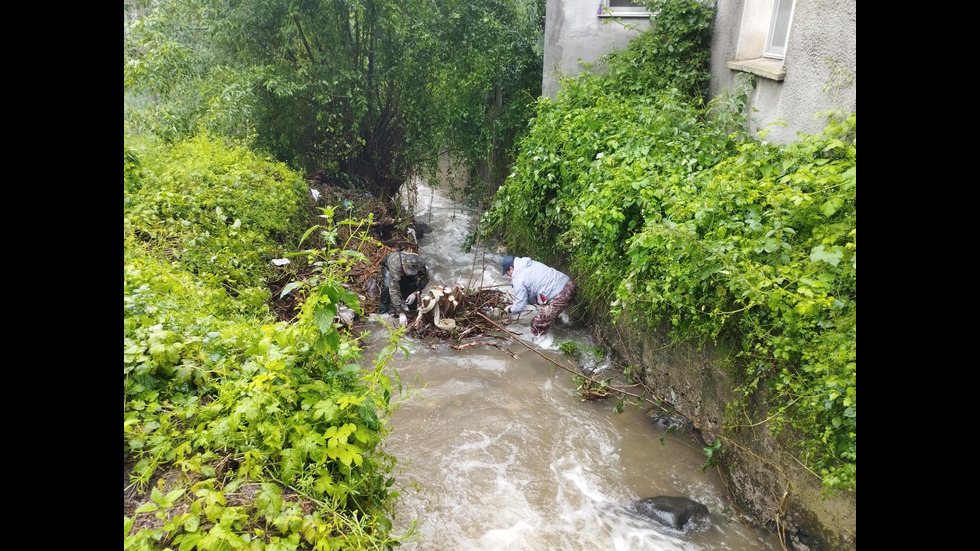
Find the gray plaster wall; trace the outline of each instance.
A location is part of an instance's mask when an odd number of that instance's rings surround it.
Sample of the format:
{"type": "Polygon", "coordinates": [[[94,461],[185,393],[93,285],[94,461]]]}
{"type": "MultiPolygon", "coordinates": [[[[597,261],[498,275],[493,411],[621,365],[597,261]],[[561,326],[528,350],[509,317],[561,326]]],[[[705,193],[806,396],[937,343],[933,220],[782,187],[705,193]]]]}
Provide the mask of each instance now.
{"type": "MultiPolygon", "coordinates": [[[[749,96],[750,130],[753,134],[759,129],[771,129],[765,139],[777,143],[789,143],[797,139],[797,133],[818,133],[826,123],[824,119],[814,120],[814,115],[827,110],[856,111],[856,0],[798,0],[795,5],[784,63],[785,77],[781,81],[755,75],[756,83],[749,96]]],[[[624,48],[632,37],[651,26],[650,18],[623,18],[618,21],[597,16],[598,0],[546,0],[542,96],[555,97],[560,85],[560,75],[575,75],[585,69],[583,63],[595,63],[594,70],[604,70],[599,59],[603,54],[624,48]]],[[[739,59],[740,34],[749,26],[743,19],[743,14],[771,11],[771,0],[714,0],[715,14],[712,31],[711,80],[709,92],[712,97],[734,88],[748,73],[728,68],[727,63],[739,59]]]]}
{"type": "Polygon", "coordinates": [[[601,68],[600,55],[610,52],[623,49],[635,35],[651,26],[649,18],[621,18],[618,23],[611,18],[597,16],[599,0],[546,0],[543,70],[542,95],[555,98],[560,85],[559,76],[579,74],[588,63],[596,63],[595,68],[601,68]]]}
{"type": "MultiPolygon", "coordinates": [[[[827,119],[814,119],[815,114],[828,110],[856,111],[856,0],[796,0],[784,61],[785,77],[781,82],[756,75],[756,84],[749,96],[749,107],[755,109],[749,130],[754,133],[761,128],[771,128],[766,139],[775,143],[789,143],[797,139],[797,132],[811,134],[820,132],[827,119]]],[[[715,5],[715,18],[713,22],[710,95],[714,96],[735,88],[738,80],[746,78],[746,73],[728,68],[727,62],[738,59],[739,35],[743,25],[743,12],[760,3],[749,0],[716,0],[715,5]]]]}

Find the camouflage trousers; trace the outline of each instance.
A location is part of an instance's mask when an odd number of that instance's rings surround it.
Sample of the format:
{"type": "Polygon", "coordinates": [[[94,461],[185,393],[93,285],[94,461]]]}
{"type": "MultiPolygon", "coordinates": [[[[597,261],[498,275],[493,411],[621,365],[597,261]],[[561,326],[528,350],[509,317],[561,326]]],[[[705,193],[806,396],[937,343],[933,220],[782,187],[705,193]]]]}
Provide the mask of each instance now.
{"type": "Polygon", "coordinates": [[[536,305],[537,313],[530,323],[531,333],[536,336],[541,335],[548,331],[553,322],[558,315],[567,308],[574,298],[576,287],[572,280],[569,280],[563,289],[553,298],[543,305],[536,305]]]}

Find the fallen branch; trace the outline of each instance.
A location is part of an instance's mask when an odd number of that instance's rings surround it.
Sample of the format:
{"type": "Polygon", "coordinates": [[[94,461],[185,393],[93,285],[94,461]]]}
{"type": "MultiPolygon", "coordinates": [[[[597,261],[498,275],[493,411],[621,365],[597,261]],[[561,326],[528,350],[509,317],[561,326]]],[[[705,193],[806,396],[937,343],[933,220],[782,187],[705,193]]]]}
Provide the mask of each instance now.
{"type": "Polygon", "coordinates": [[[646,396],[630,392],[621,387],[612,385],[608,385],[603,381],[598,380],[560,364],[549,358],[543,354],[536,348],[521,339],[514,333],[501,326],[488,318],[480,312],[475,312],[477,314],[499,330],[508,334],[514,339],[546,360],[556,366],[586,380],[609,389],[625,396],[629,396],[637,399],[641,401],[650,403],[659,407],[667,411],[662,404],[667,402],[658,398],[651,399],[646,396]]]}
{"type": "Polygon", "coordinates": [[[485,341],[475,341],[460,345],[454,345],[450,344],[450,347],[456,350],[461,350],[472,346],[481,345],[485,345],[494,347],[502,351],[506,352],[512,357],[516,359],[518,356],[508,349],[496,343],[489,342],[485,341]]]}

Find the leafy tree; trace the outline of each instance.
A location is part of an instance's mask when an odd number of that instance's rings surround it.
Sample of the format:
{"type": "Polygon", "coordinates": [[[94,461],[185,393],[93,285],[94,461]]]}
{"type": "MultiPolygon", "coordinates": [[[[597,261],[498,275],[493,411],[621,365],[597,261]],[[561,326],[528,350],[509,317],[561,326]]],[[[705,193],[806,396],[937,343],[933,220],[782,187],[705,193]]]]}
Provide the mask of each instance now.
{"type": "Polygon", "coordinates": [[[154,9],[127,26],[126,89],[134,109],[128,120],[172,138],[194,134],[200,127],[240,138],[253,138],[255,146],[272,152],[276,157],[340,185],[353,185],[389,197],[414,169],[435,169],[439,147],[453,147],[472,167],[492,165],[499,174],[540,87],[540,47],[542,0],[502,0],[476,3],[375,0],[346,1],[190,0],[153,4],[154,9]]]}
{"type": "Polygon", "coordinates": [[[502,182],[516,156],[516,142],[525,130],[540,92],[543,50],[542,46],[544,2],[540,0],[494,0],[482,2],[452,0],[436,3],[434,21],[439,22],[433,30],[442,49],[433,91],[433,105],[440,106],[445,128],[442,143],[449,147],[456,158],[470,167],[472,199],[484,201],[502,182]]]}

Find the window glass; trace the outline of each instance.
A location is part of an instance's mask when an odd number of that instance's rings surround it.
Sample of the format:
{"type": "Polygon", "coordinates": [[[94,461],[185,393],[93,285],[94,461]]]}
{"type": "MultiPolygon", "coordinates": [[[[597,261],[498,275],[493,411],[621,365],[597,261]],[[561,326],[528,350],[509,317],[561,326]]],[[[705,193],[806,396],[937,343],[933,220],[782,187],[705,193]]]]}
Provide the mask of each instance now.
{"type": "Polygon", "coordinates": [[[641,1],[639,2],[628,0],[602,0],[601,5],[602,9],[602,13],[613,14],[648,14],[646,3],[641,1]]]}
{"type": "Polygon", "coordinates": [[[773,10],[771,22],[768,33],[767,44],[765,51],[765,57],[784,58],[790,23],[792,18],[793,0],[774,0],[773,10]]]}

